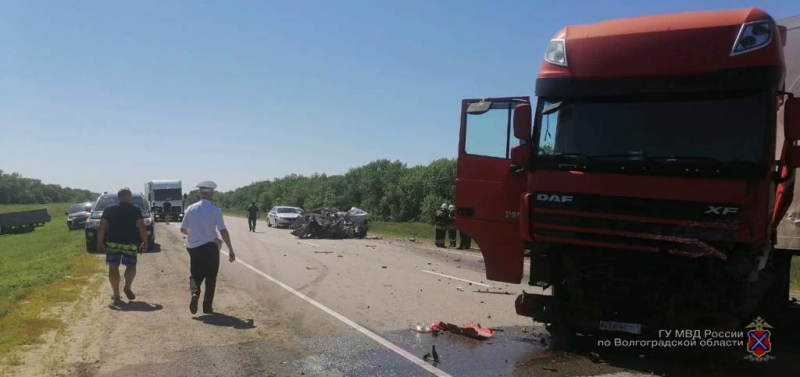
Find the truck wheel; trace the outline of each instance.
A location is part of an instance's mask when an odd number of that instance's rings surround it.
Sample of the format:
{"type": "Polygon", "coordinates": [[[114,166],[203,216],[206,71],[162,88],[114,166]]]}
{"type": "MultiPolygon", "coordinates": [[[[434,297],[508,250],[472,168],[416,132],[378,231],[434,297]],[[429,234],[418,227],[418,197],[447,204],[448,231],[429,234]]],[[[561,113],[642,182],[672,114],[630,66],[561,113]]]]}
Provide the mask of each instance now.
{"type": "Polygon", "coordinates": [[[571,328],[565,325],[558,323],[553,323],[546,326],[547,330],[550,334],[550,348],[554,350],[567,351],[575,348],[577,337],[575,331],[571,328]]]}
{"type": "Polygon", "coordinates": [[[148,251],[154,249],[155,240],[155,236],[154,236],[149,239],[148,240],[148,251]]]}
{"type": "Polygon", "coordinates": [[[267,219],[267,225],[268,227],[272,227],[272,225],[269,219],[267,219]]]}

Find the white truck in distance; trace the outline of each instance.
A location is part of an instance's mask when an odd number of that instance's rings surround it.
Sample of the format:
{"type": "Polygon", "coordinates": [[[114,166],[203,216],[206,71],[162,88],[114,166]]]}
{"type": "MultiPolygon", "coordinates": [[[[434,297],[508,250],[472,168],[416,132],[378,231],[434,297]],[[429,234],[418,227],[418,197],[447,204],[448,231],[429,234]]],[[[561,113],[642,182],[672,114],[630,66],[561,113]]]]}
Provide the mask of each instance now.
{"type": "Polygon", "coordinates": [[[169,215],[171,220],[182,221],[184,213],[182,188],[180,180],[153,180],[146,183],[144,193],[152,208],[156,221],[165,221],[166,215],[163,209],[164,203],[168,201],[171,205],[171,209],[169,215]]]}

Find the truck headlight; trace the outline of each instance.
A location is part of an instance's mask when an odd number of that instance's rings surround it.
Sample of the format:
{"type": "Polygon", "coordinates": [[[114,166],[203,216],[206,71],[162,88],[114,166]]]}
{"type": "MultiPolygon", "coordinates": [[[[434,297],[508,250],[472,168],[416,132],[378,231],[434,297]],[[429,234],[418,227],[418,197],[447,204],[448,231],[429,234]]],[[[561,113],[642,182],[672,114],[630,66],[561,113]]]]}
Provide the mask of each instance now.
{"type": "Polygon", "coordinates": [[[548,45],[545,55],[545,60],[550,63],[561,66],[567,67],[566,47],[566,43],[564,39],[552,39],[548,45]]]}
{"type": "Polygon", "coordinates": [[[772,26],[770,21],[756,21],[752,22],[744,23],[741,27],[732,49],[730,56],[733,56],[752,51],[764,47],[770,43],[772,38],[772,26]]]}
{"type": "Polygon", "coordinates": [[[150,226],[152,223],[152,219],[151,217],[148,217],[144,218],[144,223],[146,226],[150,226]]]}
{"type": "Polygon", "coordinates": [[[100,223],[100,219],[87,219],[86,224],[86,228],[98,228],[100,223]]]}

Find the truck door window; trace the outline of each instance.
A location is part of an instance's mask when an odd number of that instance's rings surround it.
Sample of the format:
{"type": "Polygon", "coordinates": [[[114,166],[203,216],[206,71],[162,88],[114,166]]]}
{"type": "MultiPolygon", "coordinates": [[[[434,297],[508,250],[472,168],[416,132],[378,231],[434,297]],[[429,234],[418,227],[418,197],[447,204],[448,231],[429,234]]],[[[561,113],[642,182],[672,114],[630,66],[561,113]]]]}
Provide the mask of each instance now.
{"type": "Polygon", "coordinates": [[[509,158],[511,122],[513,109],[513,104],[509,102],[497,102],[492,104],[491,108],[487,112],[480,114],[467,114],[466,130],[465,153],[475,155],[507,159],[509,158]]]}

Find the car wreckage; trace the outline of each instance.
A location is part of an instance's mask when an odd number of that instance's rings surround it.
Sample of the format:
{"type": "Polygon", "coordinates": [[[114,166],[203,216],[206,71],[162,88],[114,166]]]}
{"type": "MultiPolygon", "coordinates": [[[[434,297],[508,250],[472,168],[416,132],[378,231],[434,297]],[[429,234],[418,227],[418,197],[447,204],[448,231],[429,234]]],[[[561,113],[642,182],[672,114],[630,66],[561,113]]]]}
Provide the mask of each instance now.
{"type": "Polygon", "coordinates": [[[305,212],[297,219],[292,227],[292,234],[301,239],[329,239],[362,238],[367,235],[368,223],[367,219],[368,213],[360,209],[354,207],[346,212],[341,211],[336,208],[319,208],[311,210],[305,212]]]}

